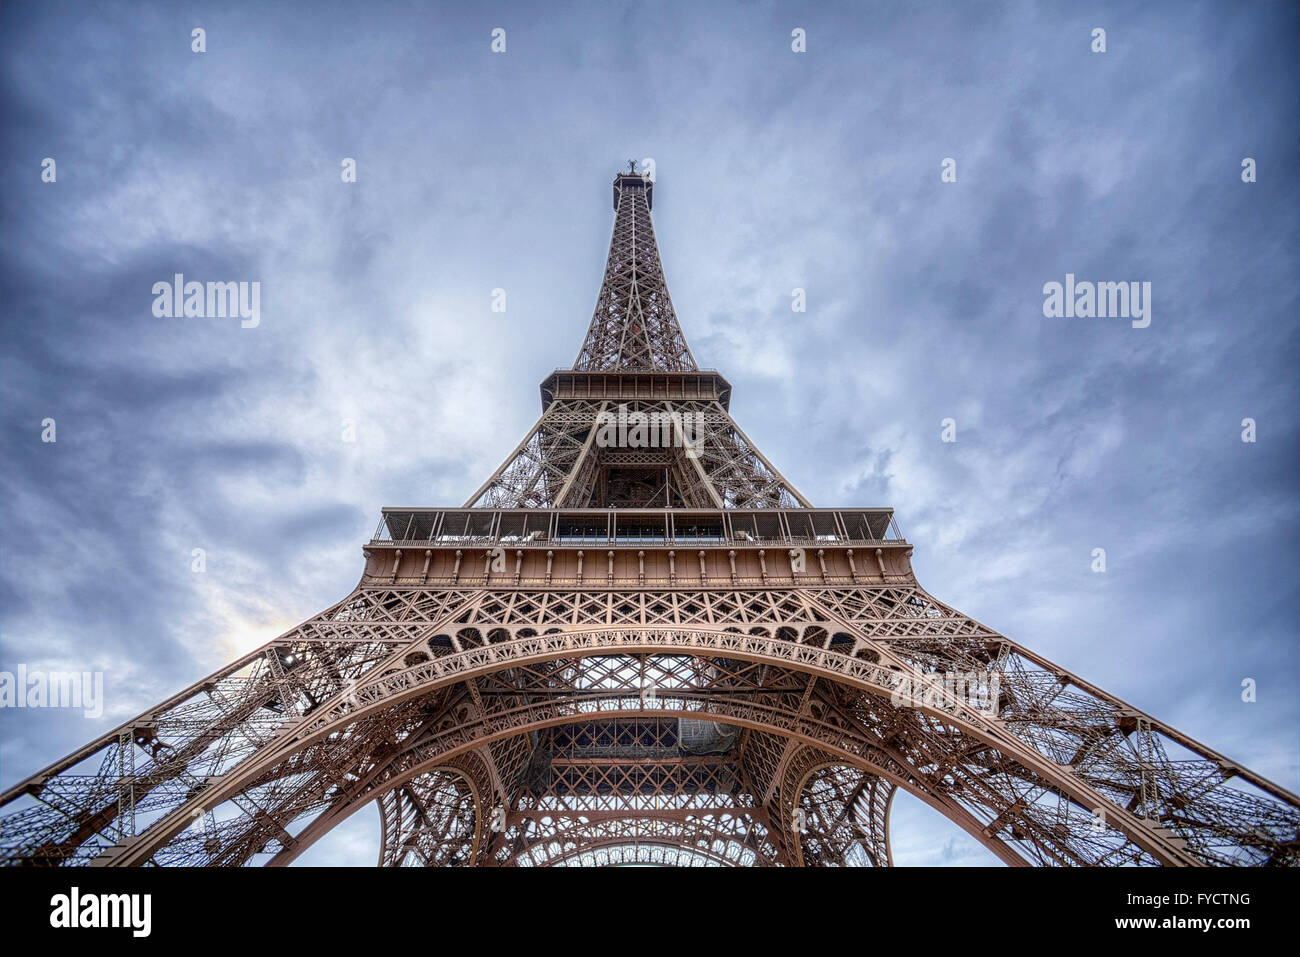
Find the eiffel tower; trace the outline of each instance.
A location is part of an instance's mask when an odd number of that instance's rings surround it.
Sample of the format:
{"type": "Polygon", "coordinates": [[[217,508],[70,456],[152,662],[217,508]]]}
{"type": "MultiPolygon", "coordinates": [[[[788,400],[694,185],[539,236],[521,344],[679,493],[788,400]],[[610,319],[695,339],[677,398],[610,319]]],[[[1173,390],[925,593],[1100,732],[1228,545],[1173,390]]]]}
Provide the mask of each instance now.
{"type": "Polygon", "coordinates": [[[355,811],[377,801],[381,823],[381,866],[681,865],[890,866],[890,802],[901,787],[944,815],[1008,865],[1296,865],[1300,798],[930,596],[913,577],[908,544],[888,508],[813,508],[730,418],[731,385],[719,372],[698,368],[673,311],[652,225],[654,182],[631,171],[613,179],[614,229],[594,315],[574,365],[541,382],[542,417],[463,508],[384,508],[358,586],[342,601],[1,794],[0,851],[7,864],[176,865],[286,865],[355,811]]]}

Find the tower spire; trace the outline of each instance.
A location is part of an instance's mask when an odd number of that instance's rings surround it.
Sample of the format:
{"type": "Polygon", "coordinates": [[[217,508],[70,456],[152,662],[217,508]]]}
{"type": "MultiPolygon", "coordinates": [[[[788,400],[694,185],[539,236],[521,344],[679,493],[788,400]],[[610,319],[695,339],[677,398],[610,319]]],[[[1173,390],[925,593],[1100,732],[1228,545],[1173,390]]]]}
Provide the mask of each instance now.
{"type": "MultiPolygon", "coordinates": [[[[604,274],[595,311],[574,368],[583,371],[695,371],[698,367],[683,335],[669,295],[651,218],[654,182],[647,177],[630,172],[617,174],[613,183],[613,199],[616,217],[604,274]]],[[[635,161],[629,161],[630,168],[635,169],[635,161]]]]}

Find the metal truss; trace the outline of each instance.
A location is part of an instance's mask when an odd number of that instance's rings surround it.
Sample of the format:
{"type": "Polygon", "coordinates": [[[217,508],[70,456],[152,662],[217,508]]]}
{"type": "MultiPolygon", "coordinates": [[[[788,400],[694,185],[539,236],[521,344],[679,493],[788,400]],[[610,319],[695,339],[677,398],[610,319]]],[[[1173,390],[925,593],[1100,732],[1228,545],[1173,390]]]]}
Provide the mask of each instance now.
{"type": "Polygon", "coordinates": [[[513,866],[584,865],[608,865],[632,863],[651,863],[675,866],[773,866],[777,861],[770,846],[753,846],[762,841],[763,829],[750,818],[725,812],[688,818],[650,815],[640,819],[608,818],[593,821],[582,817],[550,817],[547,824],[531,825],[516,838],[519,850],[512,852],[507,862],[513,866]]]}
{"type": "Polygon", "coordinates": [[[684,371],[698,368],[680,328],[669,294],[651,219],[653,184],[649,179],[634,175],[619,175],[614,182],[615,221],[605,271],[592,321],[574,366],[576,370],[651,370],[684,371]]]}
{"type": "Polygon", "coordinates": [[[846,765],[826,764],[824,755],[814,748],[803,748],[795,767],[814,765],[787,793],[798,817],[798,862],[805,866],[893,866],[888,836],[888,814],[896,786],[881,778],[846,765]]]}
{"type": "Polygon", "coordinates": [[[656,613],[662,594],[610,590],[566,593],[364,587],[345,602],[128,726],[135,771],[123,777],[119,729],[3,796],[5,804],[28,802],[4,818],[4,853],[10,862],[242,864],[269,857],[284,864],[356,808],[468,753],[481,769],[458,769],[466,785],[442,837],[429,832],[428,794],[450,792],[443,776],[385,803],[384,862],[466,855],[467,837],[499,805],[508,809],[507,828],[474,851],[475,863],[507,863],[535,844],[520,822],[562,814],[639,821],[725,814],[757,820],[771,848],[753,849],[757,859],[782,863],[889,862],[884,820],[892,787],[902,787],[939,809],[1010,864],[1295,863],[1297,798],[938,602],[914,584],[799,590],[680,590],[656,613]],[[593,721],[616,744],[628,721],[648,717],[696,720],[749,729],[739,745],[720,756],[663,755],[676,738],[640,736],[603,760],[557,741],[576,741],[593,721]],[[982,669],[1000,678],[1000,711],[988,716],[935,683],[931,700],[892,702],[904,677],[938,668],[982,669]],[[794,827],[796,806],[805,810],[806,830],[794,827]],[[602,623],[573,622],[577,609],[602,623]]]}
{"type": "Polygon", "coordinates": [[[890,866],[889,808],[900,788],[942,813],[1008,865],[1290,865],[1300,864],[1300,798],[941,602],[920,587],[889,509],[812,509],[730,420],[726,380],[695,369],[669,301],[650,224],[651,183],[626,174],[615,181],[616,227],[597,311],[576,367],[545,380],[542,419],[464,509],[386,509],[357,588],[344,600],[0,795],[0,861],[29,865],[286,865],[362,806],[379,802],[381,866],[703,865],[772,866],[890,866]],[[689,414],[700,426],[695,445],[600,442],[602,414],[617,409],[666,421],[689,414]]]}
{"type": "Polygon", "coordinates": [[[466,507],[559,508],[621,507],[764,508],[794,508],[811,506],[746,437],[719,401],[659,401],[557,400],[551,403],[526,437],[467,503],[466,507]],[[654,447],[602,447],[599,443],[602,415],[644,415],[649,422],[671,422],[675,418],[699,424],[692,445],[659,443],[662,435],[646,436],[657,440],[654,447]]]}
{"type": "Polygon", "coordinates": [[[438,768],[386,793],[380,800],[382,830],[380,863],[384,866],[446,866],[469,865],[476,859],[482,829],[477,788],[469,778],[452,768],[438,768]]]}

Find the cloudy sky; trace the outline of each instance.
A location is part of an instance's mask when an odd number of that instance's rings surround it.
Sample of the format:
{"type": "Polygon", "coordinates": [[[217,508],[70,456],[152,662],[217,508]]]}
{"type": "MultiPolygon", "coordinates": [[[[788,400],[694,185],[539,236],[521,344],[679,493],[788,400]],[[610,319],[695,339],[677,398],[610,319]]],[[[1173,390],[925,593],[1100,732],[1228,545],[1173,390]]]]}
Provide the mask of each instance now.
{"type": "MultiPolygon", "coordinates": [[[[734,381],[733,416],[814,504],[894,506],[922,584],[945,601],[1294,790],[1300,705],[1297,329],[1300,7],[1290,2],[1163,3],[546,4],[546,13],[514,4],[6,4],[0,14],[2,282],[0,669],[102,670],[107,704],[99,721],[66,711],[0,711],[0,784],[7,786],[347,594],[361,573],[361,550],[384,505],[461,505],[539,414],[537,382],[574,359],[593,308],[611,227],[610,178],[631,157],[656,163],[655,223],[675,305],[696,358],[734,381]],[[152,285],[173,278],[261,282],[261,321],[155,318],[152,285]],[[1043,285],[1078,280],[1151,282],[1152,321],[1044,318],[1043,285]],[[807,313],[791,311],[793,288],[806,289],[807,313]],[[357,182],[341,182],[342,159],[356,160],[357,182]],[[193,548],[207,552],[206,573],[191,572],[193,548]],[[1243,158],[1256,160],[1257,183],[1242,182],[1243,158]],[[1242,679],[1256,679],[1257,701],[1242,702],[1242,679]],[[191,51],[193,28],[206,30],[206,53],[191,51]],[[506,30],[505,53],[490,50],[493,28],[506,30]],[[806,30],[806,53],[791,51],[793,29],[806,30]],[[1255,420],[1257,442],[1242,442],[1242,419],[1255,420]],[[1106,549],[1106,572],[1093,572],[1093,548],[1106,549]],[[506,290],[506,312],[490,310],[495,288],[506,290]],[[56,182],[41,181],[44,158],[55,159],[56,182]],[[944,158],[955,159],[956,182],[941,181],[944,158]],[[57,442],[42,442],[44,419],[55,419],[57,442]]],[[[917,800],[898,798],[892,831],[899,863],[988,863],[992,856],[917,800]]],[[[303,857],[304,863],[375,861],[378,818],[367,809],[303,857]]]]}

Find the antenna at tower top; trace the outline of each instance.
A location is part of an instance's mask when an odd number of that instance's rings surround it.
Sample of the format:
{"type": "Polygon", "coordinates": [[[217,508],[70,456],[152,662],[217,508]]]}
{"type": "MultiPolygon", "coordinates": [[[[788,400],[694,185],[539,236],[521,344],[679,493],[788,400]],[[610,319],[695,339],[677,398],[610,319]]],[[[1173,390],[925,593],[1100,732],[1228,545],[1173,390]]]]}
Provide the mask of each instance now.
{"type": "Polygon", "coordinates": [[[633,158],[628,160],[629,169],[629,173],[635,174],[635,170],[636,162],[633,158]]]}

